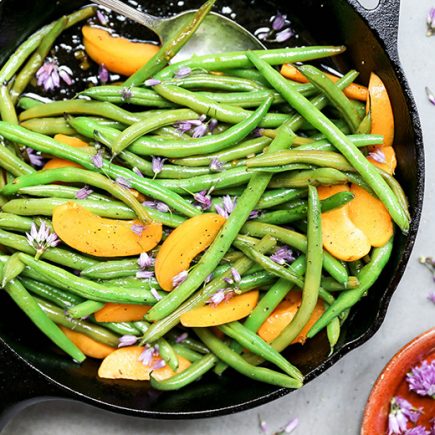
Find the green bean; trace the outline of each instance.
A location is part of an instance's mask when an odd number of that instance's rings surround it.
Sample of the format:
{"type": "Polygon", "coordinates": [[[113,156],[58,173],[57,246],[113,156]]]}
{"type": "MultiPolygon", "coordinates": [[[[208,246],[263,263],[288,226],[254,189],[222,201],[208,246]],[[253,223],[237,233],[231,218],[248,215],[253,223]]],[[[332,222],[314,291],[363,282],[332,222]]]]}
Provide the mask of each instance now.
{"type": "Polygon", "coordinates": [[[409,204],[406,196],[401,186],[398,182],[393,176],[386,172],[378,168],[379,172],[390,187],[396,196],[402,209],[409,219],[411,219],[409,212],[409,204]]]}
{"type": "MultiPolygon", "coordinates": [[[[307,253],[307,238],[303,235],[291,230],[268,224],[250,221],[246,223],[240,232],[256,237],[264,237],[267,233],[281,242],[295,248],[304,253],[307,253]]],[[[336,259],[331,255],[325,251],[323,257],[323,266],[327,272],[339,282],[344,284],[348,282],[348,274],[346,268],[336,259]]]]}
{"type": "Polygon", "coordinates": [[[137,274],[136,273],[140,270],[137,258],[132,259],[113,260],[102,262],[97,263],[81,271],[81,275],[89,279],[106,279],[126,277],[137,274]]]}
{"type": "Polygon", "coordinates": [[[0,87],[0,115],[2,120],[14,124],[18,124],[18,120],[14,105],[11,98],[9,91],[8,86],[3,83],[0,87]]]}
{"type": "Polygon", "coordinates": [[[0,212],[0,227],[3,229],[21,231],[29,231],[33,223],[33,219],[19,216],[9,213],[0,212]]]}
{"type": "MultiPolygon", "coordinates": [[[[209,71],[220,71],[232,69],[247,68],[251,68],[252,64],[248,58],[246,50],[239,52],[231,52],[207,55],[197,56],[190,59],[172,64],[155,76],[162,81],[173,77],[176,71],[182,67],[186,66],[192,69],[201,69],[209,71]]],[[[345,46],[313,46],[309,47],[291,48],[253,51],[255,54],[272,65],[281,65],[284,63],[291,63],[316,59],[338,55],[345,51],[345,46]]]]}
{"type": "Polygon", "coordinates": [[[362,260],[356,260],[348,263],[349,269],[353,275],[358,276],[364,264],[362,260]]]}
{"type": "Polygon", "coordinates": [[[187,359],[188,361],[193,362],[200,360],[203,356],[203,355],[193,350],[186,346],[181,343],[172,343],[172,347],[176,353],[178,355],[187,359]]]}
{"type": "MultiPolygon", "coordinates": [[[[260,327],[293,287],[293,284],[284,278],[280,278],[266,293],[259,301],[254,309],[247,318],[243,325],[253,332],[257,332],[260,327]]],[[[306,259],[304,255],[300,255],[289,267],[294,274],[301,276],[305,273],[306,263],[306,259]]]]}
{"type": "Polygon", "coordinates": [[[303,377],[302,373],[279,353],[273,349],[273,348],[254,332],[244,326],[236,321],[218,327],[223,333],[236,341],[242,346],[265,360],[274,364],[288,375],[302,383],[303,381],[303,377]]]}
{"type": "Polygon", "coordinates": [[[160,287],[155,279],[141,279],[131,276],[118,278],[108,279],[103,279],[105,280],[100,282],[111,287],[117,287],[124,288],[122,287],[133,288],[140,288],[150,290],[151,288],[160,289],[160,287]]]}
{"type": "Polygon", "coordinates": [[[319,69],[311,65],[303,65],[298,67],[298,70],[317,88],[327,96],[330,101],[338,110],[352,131],[356,131],[361,121],[360,117],[355,107],[343,92],[336,87],[334,82],[329,78],[319,69]]]}
{"type": "Polygon", "coordinates": [[[223,151],[206,155],[201,154],[201,155],[178,159],[171,159],[171,162],[177,165],[192,166],[194,167],[199,166],[208,166],[214,158],[223,163],[237,160],[263,151],[266,146],[270,144],[271,140],[265,137],[260,137],[258,138],[250,139],[242,142],[239,144],[233,147],[223,151]]]}
{"type": "Polygon", "coordinates": [[[43,38],[42,38],[38,48],[15,78],[11,91],[11,97],[13,102],[15,103],[20,95],[25,89],[43,63],[51,48],[58,36],[66,29],[68,22],[68,18],[65,16],[60,18],[43,38]]]}
{"type": "Polygon", "coordinates": [[[132,303],[152,303],[156,300],[151,293],[145,290],[134,288],[123,289],[107,287],[89,280],[78,277],[60,268],[40,260],[36,260],[28,255],[21,253],[19,255],[21,261],[34,271],[44,276],[54,284],[61,288],[72,292],[87,299],[103,302],[132,303]]]}
{"type": "Polygon", "coordinates": [[[26,163],[20,158],[5,146],[4,144],[0,143],[0,166],[12,174],[16,176],[20,176],[21,175],[34,173],[35,171],[31,166],[26,163]]]}
{"type": "MultiPolygon", "coordinates": [[[[199,97],[203,97],[211,100],[218,104],[236,106],[244,109],[249,108],[258,107],[271,93],[269,89],[263,89],[263,90],[247,92],[235,92],[229,93],[215,92],[195,92],[199,97]]],[[[273,96],[273,105],[280,104],[284,102],[283,98],[277,93],[272,93],[273,96]]]]}
{"type": "Polygon", "coordinates": [[[83,302],[84,299],[72,293],[66,292],[58,288],[48,284],[39,282],[33,279],[28,278],[24,277],[20,277],[19,280],[29,291],[47,300],[64,309],[68,309],[83,302]]]}
{"type": "Polygon", "coordinates": [[[257,83],[265,87],[270,89],[270,85],[258,71],[254,69],[250,65],[246,68],[225,69],[225,74],[229,76],[233,76],[247,79],[257,83]]]}
{"type": "Polygon", "coordinates": [[[123,84],[126,86],[133,86],[141,84],[147,79],[151,77],[162,69],[182,48],[190,39],[205,18],[215,2],[215,0],[209,0],[201,6],[192,19],[180,28],[174,29],[172,34],[168,37],[167,42],[163,44],[159,51],[142,67],[127,79],[127,81],[123,84]]]}
{"type": "Polygon", "coordinates": [[[200,116],[196,113],[187,109],[180,109],[178,110],[168,111],[168,113],[164,115],[152,115],[130,126],[121,133],[114,142],[112,146],[112,152],[116,155],[126,148],[142,136],[163,126],[171,125],[177,122],[191,120],[197,120],[200,116]]]}
{"type": "MultiPolygon", "coordinates": [[[[214,241],[199,261],[193,270],[189,274],[188,278],[165,298],[158,302],[147,314],[149,320],[159,320],[171,313],[195,291],[208,275],[214,270],[230,247],[233,241],[246,221],[268,185],[271,177],[266,174],[255,174],[250,180],[246,189],[238,199],[235,207],[231,214],[228,218],[214,241]]],[[[294,136],[294,134],[285,123],[280,128],[280,133],[270,146],[268,150],[272,152],[288,146],[294,136]]]]}
{"type": "Polygon", "coordinates": [[[367,134],[371,132],[371,114],[369,111],[366,116],[363,119],[358,127],[357,131],[355,132],[362,134],[367,134]]]}
{"type": "Polygon", "coordinates": [[[20,188],[25,187],[51,183],[55,181],[74,182],[79,182],[100,188],[106,191],[116,198],[120,199],[123,203],[132,209],[140,220],[147,223],[151,222],[152,219],[130,190],[125,188],[101,174],[95,173],[84,169],[72,168],[60,168],[45,170],[34,174],[24,175],[14,180],[14,182],[7,185],[1,190],[4,195],[15,194],[20,188]]]}
{"type": "MultiPolygon", "coordinates": [[[[22,43],[11,57],[5,63],[0,70],[0,83],[4,83],[9,81],[19,69],[32,52],[39,46],[43,37],[49,33],[56,23],[56,21],[43,27],[35,33],[30,36],[27,40],[22,43]]],[[[86,7],[75,12],[67,16],[67,28],[71,27],[79,22],[88,18],[95,14],[95,7],[86,7]]]]}
{"type": "Polygon", "coordinates": [[[17,280],[13,280],[6,284],[5,290],[14,301],[24,312],[38,328],[42,332],[61,349],[71,356],[75,361],[80,362],[84,361],[86,357],[65,335],[37,304],[38,300],[32,297],[21,283],[17,280]]]}
{"type": "Polygon", "coordinates": [[[23,94],[19,99],[17,103],[17,107],[21,109],[26,110],[32,107],[50,102],[52,102],[52,100],[48,98],[42,97],[36,94],[23,94]]]}
{"type": "Polygon", "coordinates": [[[179,364],[177,354],[176,355],[174,348],[163,338],[158,339],[159,351],[160,356],[170,368],[174,371],[178,370],[179,364]]]}
{"type": "MultiPolygon", "coordinates": [[[[151,326],[144,335],[143,340],[146,342],[153,342],[165,334],[178,324],[180,316],[186,312],[204,303],[218,290],[226,287],[225,278],[232,276],[231,271],[228,271],[219,277],[214,279],[175,310],[167,316],[162,318],[153,324],[151,326]]],[[[252,266],[253,262],[244,256],[234,263],[233,267],[243,276],[250,267],[252,266]]],[[[272,238],[268,237],[259,242],[256,246],[260,252],[265,252],[274,246],[275,242],[272,238]]],[[[240,290],[244,276],[239,284],[239,288],[240,290]]],[[[148,317],[148,312],[146,317],[148,317]]]]}
{"type": "Polygon", "coordinates": [[[34,132],[42,134],[49,136],[52,136],[57,134],[72,135],[76,134],[75,130],[68,125],[67,121],[63,118],[35,118],[20,122],[20,125],[25,128],[34,132]]]}
{"type": "Polygon", "coordinates": [[[291,388],[299,388],[303,385],[301,381],[266,368],[260,367],[256,367],[250,364],[238,354],[232,350],[213,334],[205,328],[194,328],[195,332],[198,336],[217,357],[235,370],[251,379],[282,387],[291,388]]]}
{"type": "MultiPolygon", "coordinates": [[[[26,195],[40,197],[49,197],[71,199],[77,199],[77,194],[81,189],[77,187],[55,184],[57,185],[42,185],[25,187],[18,190],[17,195],[26,195]]],[[[87,196],[87,200],[103,201],[109,203],[113,202],[109,197],[101,194],[93,192],[87,196]]],[[[134,217],[133,211],[132,216],[134,217]]]]}
{"type": "Polygon", "coordinates": [[[2,268],[2,273],[1,286],[2,288],[6,287],[6,284],[13,280],[23,272],[25,266],[18,257],[16,253],[10,256],[2,268]]]}
{"type": "Polygon", "coordinates": [[[340,171],[332,168],[321,168],[317,169],[297,171],[281,174],[274,176],[269,185],[270,188],[281,188],[285,187],[294,188],[301,188],[306,187],[309,185],[327,185],[342,184],[348,182],[348,176],[340,171]]]}
{"type": "Polygon", "coordinates": [[[95,100],[104,101],[117,104],[123,104],[123,103],[135,105],[162,108],[172,108],[174,105],[161,97],[151,89],[136,87],[130,87],[110,85],[111,86],[97,86],[86,89],[78,94],[81,95],[86,96],[95,100]]]}
{"type": "MultiPolygon", "coordinates": [[[[12,213],[24,216],[33,216],[37,214],[47,216],[52,216],[54,208],[71,201],[77,203],[98,216],[117,219],[134,219],[136,215],[130,208],[126,207],[123,203],[114,201],[109,202],[98,200],[69,200],[65,198],[39,198],[37,199],[15,199],[8,202],[3,206],[3,210],[8,213],[12,213]]],[[[185,220],[183,217],[169,213],[164,213],[144,206],[151,218],[156,221],[170,227],[177,227],[185,220]]]]}
{"type": "Polygon", "coordinates": [[[91,315],[103,308],[106,305],[103,303],[90,300],[86,300],[72,307],[67,310],[67,314],[71,317],[75,319],[86,318],[91,315]]]}
{"type": "Polygon", "coordinates": [[[394,221],[405,234],[409,228],[409,221],[393,192],[376,169],[354,145],[347,138],[322,112],[317,109],[304,97],[287,85],[286,80],[268,64],[262,60],[251,51],[246,54],[253,63],[286,100],[314,126],[328,138],[335,147],[339,150],[373,190],[386,207],[394,221]]]}
{"type": "Polygon", "coordinates": [[[359,281],[357,277],[355,276],[349,276],[347,283],[343,284],[336,281],[334,278],[330,277],[323,277],[321,281],[321,287],[330,292],[341,291],[355,288],[359,286],[359,281]]]}
{"type": "MultiPolygon", "coordinates": [[[[132,324],[134,323],[122,322],[104,322],[103,324],[105,328],[119,335],[129,335],[140,336],[142,332],[132,324]]],[[[97,322],[91,315],[89,319],[92,323],[101,325],[101,323],[97,322]]]]}
{"type": "Polygon", "coordinates": [[[284,350],[299,334],[309,320],[318,300],[322,267],[322,257],[323,253],[322,242],[320,201],[319,202],[317,191],[314,187],[310,186],[308,193],[309,208],[308,209],[307,258],[307,267],[302,294],[302,302],[295,316],[290,323],[272,343],[272,347],[279,351],[284,350]]]}
{"type": "MultiPolygon", "coordinates": [[[[218,103],[206,97],[198,95],[199,94],[176,86],[164,84],[159,84],[153,88],[157,93],[168,100],[177,104],[181,104],[188,107],[196,112],[205,114],[222,122],[226,122],[232,124],[236,124],[246,120],[252,117],[253,112],[247,111],[238,107],[218,103]]],[[[265,127],[278,127],[285,121],[289,119],[289,115],[272,113],[264,116],[258,125],[265,127]]],[[[273,96],[270,92],[266,99],[271,98],[270,105],[273,101],[273,96]]]]}
{"type": "Polygon", "coordinates": [[[304,197],[306,196],[306,189],[277,189],[275,190],[270,190],[265,192],[260,200],[255,207],[257,210],[261,210],[269,208],[280,205],[292,200],[304,197]]]}
{"type": "Polygon", "coordinates": [[[302,163],[344,171],[353,171],[354,169],[341,154],[334,152],[328,151],[306,150],[300,151],[296,148],[291,150],[285,150],[274,153],[270,153],[263,156],[254,157],[248,160],[246,164],[248,168],[262,168],[259,170],[281,172],[287,170],[286,165],[297,163],[302,163]]]}
{"type": "Polygon", "coordinates": [[[93,339],[109,346],[116,347],[119,343],[118,337],[106,329],[83,320],[72,319],[64,314],[63,310],[50,303],[35,297],[36,302],[43,311],[51,320],[57,324],[86,335],[93,339]]]}
{"type": "MultiPolygon", "coordinates": [[[[202,354],[206,354],[210,353],[209,349],[202,343],[194,338],[193,338],[188,335],[187,337],[183,339],[182,344],[186,347],[198,353],[202,354]]],[[[168,332],[167,337],[173,342],[177,340],[180,336],[179,332],[178,332],[173,329],[172,330],[168,332]]]]}
{"type": "MultiPolygon", "coordinates": [[[[80,270],[93,265],[98,262],[97,261],[89,257],[84,256],[84,255],[60,248],[49,248],[41,254],[41,258],[51,261],[70,268],[80,270]]],[[[36,251],[29,243],[26,237],[2,230],[0,230],[0,245],[6,246],[15,250],[26,253],[26,254],[35,255],[36,251]]]]}
{"type": "Polygon", "coordinates": [[[135,113],[129,112],[111,103],[105,102],[98,102],[81,100],[75,99],[77,100],[68,100],[54,101],[50,103],[36,106],[21,113],[19,117],[20,121],[24,121],[36,118],[40,118],[56,116],[60,116],[64,114],[82,114],[99,116],[120,122],[129,125],[145,120],[145,114],[138,112],[135,113]]]}
{"type": "Polygon", "coordinates": [[[330,321],[341,314],[341,313],[350,308],[362,298],[377,279],[388,261],[392,251],[393,243],[393,237],[382,247],[373,249],[373,250],[370,262],[360,271],[358,278],[360,282],[359,287],[341,293],[334,303],[326,311],[318,321],[313,326],[307,335],[308,339],[312,337],[329,324],[330,321]]]}
{"type": "MultiPolygon", "coordinates": [[[[157,155],[165,157],[185,157],[202,153],[208,153],[217,152],[230,147],[236,144],[246,137],[258,124],[268,111],[273,98],[268,98],[263,103],[251,116],[238,124],[233,126],[221,134],[215,135],[208,135],[200,138],[188,140],[153,141],[147,138],[143,138],[136,141],[129,147],[130,151],[140,155],[157,155]]],[[[95,123],[89,120],[81,118],[77,118],[69,122],[80,133],[86,136],[94,135],[96,130],[100,137],[106,137],[108,143],[114,143],[121,133],[113,129],[102,127],[95,123]]]]}
{"type": "Polygon", "coordinates": [[[157,390],[166,391],[171,391],[180,389],[190,384],[198,379],[215,365],[218,359],[212,354],[208,354],[195,361],[186,369],[180,373],[176,374],[165,380],[158,380],[151,375],[150,378],[150,385],[157,390]]]}
{"type": "MultiPolygon", "coordinates": [[[[0,135],[10,140],[27,145],[41,152],[46,152],[55,156],[73,161],[91,170],[96,170],[87,152],[58,142],[45,136],[30,132],[18,126],[14,126],[0,121],[0,135]]],[[[143,194],[164,202],[175,210],[190,217],[200,214],[199,210],[180,196],[164,188],[159,186],[151,180],[146,179],[125,168],[113,164],[108,161],[103,159],[103,166],[100,171],[112,178],[122,177],[129,181],[134,188],[143,194]]]]}
{"type": "Polygon", "coordinates": [[[334,348],[338,341],[340,335],[341,329],[340,321],[338,317],[337,317],[333,319],[332,319],[330,323],[327,325],[327,334],[328,340],[330,347],[330,351],[329,355],[330,355],[334,352],[334,348]]]}

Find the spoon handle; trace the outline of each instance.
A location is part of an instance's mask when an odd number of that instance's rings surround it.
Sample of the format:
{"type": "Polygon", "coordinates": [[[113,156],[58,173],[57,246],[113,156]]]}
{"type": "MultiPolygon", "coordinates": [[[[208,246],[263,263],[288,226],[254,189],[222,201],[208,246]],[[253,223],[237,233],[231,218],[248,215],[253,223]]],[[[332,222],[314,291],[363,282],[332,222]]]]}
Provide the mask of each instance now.
{"type": "Polygon", "coordinates": [[[159,30],[160,25],[163,20],[159,18],[139,11],[133,8],[118,0],[94,0],[94,2],[100,5],[108,8],[126,17],[131,19],[136,22],[143,25],[151,30],[157,34],[159,30]]]}

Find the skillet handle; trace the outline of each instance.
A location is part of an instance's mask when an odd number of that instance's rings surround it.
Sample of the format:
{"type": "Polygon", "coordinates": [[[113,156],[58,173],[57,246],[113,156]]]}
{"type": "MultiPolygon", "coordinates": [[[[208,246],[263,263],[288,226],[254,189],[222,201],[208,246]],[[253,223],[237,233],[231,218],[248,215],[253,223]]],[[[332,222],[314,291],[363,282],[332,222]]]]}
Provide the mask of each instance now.
{"type": "Polygon", "coordinates": [[[0,341],[0,433],[10,420],[19,412],[26,407],[37,402],[52,399],[53,397],[62,398],[68,398],[67,394],[54,384],[48,380],[37,370],[27,364],[10,348],[0,341]]]}
{"type": "Polygon", "coordinates": [[[366,9],[360,4],[358,0],[348,0],[367,22],[374,32],[384,43],[386,52],[388,53],[390,57],[397,57],[398,49],[398,31],[400,8],[400,0],[380,0],[378,6],[374,9],[370,10],[366,9]]]}

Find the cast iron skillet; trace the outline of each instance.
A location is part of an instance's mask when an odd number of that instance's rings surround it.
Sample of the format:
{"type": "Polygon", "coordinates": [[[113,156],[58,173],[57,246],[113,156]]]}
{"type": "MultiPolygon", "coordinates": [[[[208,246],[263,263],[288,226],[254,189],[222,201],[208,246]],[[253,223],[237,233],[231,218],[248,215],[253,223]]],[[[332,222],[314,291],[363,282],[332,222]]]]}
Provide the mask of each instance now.
{"type": "MultiPolygon", "coordinates": [[[[391,297],[405,269],[416,235],[423,200],[424,168],[422,137],[416,107],[399,62],[397,51],[397,32],[399,12],[399,0],[382,0],[377,10],[369,11],[362,8],[356,0],[305,0],[301,2],[244,1],[225,2],[238,11],[263,11],[266,18],[278,9],[310,30],[310,34],[302,30],[302,36],[308,42],[344,44],[348,47],[347,54],[339,60],[342,65],[353,65],[360,70],[362,83],[367,83],[369,72],[375,70],[387,84],[395,112],[398,164],[398,176],[410,200],[412,222],[409,234],[397,236],[391,261],[368,296],[351,313],[345,325],[342,336],[333,355],[329,357],[325,336],[319,336],[303,348],[292,350],[288,357],[305,372],[307,381],[314,379],[350,351],[368,340],[380,328],[391,297]]],[[[97,363],[89,360],[79,368],[54,350],[51,346],[6,298],[2,296],[0,323],[0,407],[3,411],[4,421],[14,411],[32,402],[52,398],[75,399],[113,411],[137,416],[168,419],[208,417],[232,413],[257,406],[287,394],[287,390],[247,380],[229,371],[220,381],[212,376],[179,392],[159,393],[147,389],[142,383],[100,380],[95,376],[97,363]]],[[[12,49],[29,34],[43,24],[81,4],[77,2],[54,3],[50,0],[21,0],[19,9],[14,0],[0,0],[0,57],[7,57],[12,49]]],[[[238,21],[252,30],[258,26],[258,20],[243,12],[238,21]]],[[[168,2],[151,2],[150,12],[166,11],[168,2]]],[[[185,1],[185,8],[197,7],[200,1],[185,1]]]]}

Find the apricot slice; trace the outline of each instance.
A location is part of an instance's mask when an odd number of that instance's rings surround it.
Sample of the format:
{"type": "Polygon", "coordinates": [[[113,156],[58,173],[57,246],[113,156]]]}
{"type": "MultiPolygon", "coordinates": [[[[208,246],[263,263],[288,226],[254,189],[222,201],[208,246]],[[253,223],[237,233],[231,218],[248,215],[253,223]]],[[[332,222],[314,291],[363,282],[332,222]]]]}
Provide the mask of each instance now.
{"type": "MultiPolygon", "coordinates": [[[[70,146],[76,148],[85,148],[89,146],[87,143],[78,138],[61,134],[56,134],[54,137],[55,140],[59,142],[70,146]]],[[[43,169],[52,169],[65,167],[69,167],[84,168],[77,163],[70,161],[66,159],[56,158],[52,158],[44,165],[43,169]]]]}
{"type": "Polygon", "coordinates": [[[87,356],[98,359],[102,359],[104,358],[116,350],[117,349],[107,345],[99,342],[91,338],[84,334],[77,332],[65,327],[60,326],[61,329],[68,338],[87,356]]]}
{"type": "Polygon", "coordinates": [[[68,167],[74,167],[84,169],[82,168],[84,167],[79,164],[65,159],[57,158],[52,158],[46,162],[42,169],[44,170],[48,169],[52,169],[68,167]]]}
{"type": "MultiPolygon", "coordinates": [[[[154,378],[160,381],[169,378],[175,374],[173,370],[167,366],[159,369],[153,369],[153,365],[158,361],[154,357],[149,366],[142,363],[139,359],[145,347],[134,346],[117,349],[104,359],[99,367],[98,374],[99,378],[116,379],[145,380],[150,380],[150,373],[152,372],[154,378]]],[[[190,362],[177,354],[178,358],[179,366],[176,373],[180,373],[190,366],[190,362]]]]}
{"type": "Polygon", "coordinates": [[[84,46],[87,53],[95,62],[106,67],[109,71],[127,76],[130,76],[150,60],[158,51],[159,47],[153,44],[134,42],[122,37],[115,37],[105,30],[85,25],[82,29],[84,46]]]}
{"type": "Polygon", "coordinates": [[[360,187],[352,183],[351,190],[355,197],[349,204],[349,217],[356,226],[364,232],[372,247],[379,247],[384,246],[393,235],[393,225],[392,220],[388,212],[382,202],[360,187]]]}
{"type": "MultiPolygon", "coordinates": [[[[325,249],[338,259],[346,261],[353,261],[361,258],[368,254],[371,248],[369,240],[365,233],[354,224],[350,218],[349,213],[349,203],[341,207],[321,214],[323,245],[325,249]]],[[[350,190],[347,185],[336,185],[332,186],[318,186],[319,199],[325,199],[336,193],[350,190]]]]}
{"type": "Polygon", "coordinates": [[[143,320],[144,315],[148,312],[151,306],[145,305],[127,304],[115,303],[106,303],[105,306],[98,311],[94,315],[96,322],[130,322],[143,320]]]}
{"type": "Polygon", "coordinates": [[[204,327],[221,325],[230,322],[242,319],[250,314],[257,304],[259,296],[259,292],[256,290],[235,296],[228,301],[224,301],[216,306],[211,304],[196,308],[183,314],[180,318],[182,325],[189,327],[204,327]]]}
{"type": "Polygon", "coordinates": [[[124,221],[99,217],[76,203],[70,201],[54,208],[52,220],[54,229],[59,238],[66,244],[79,251],[93,256],[112,257],[132,256],[151,250],[158,244],[162,236],[162,225],[158,223],[152,223],[144,226],[141,235],[137,234],[131,230],[133,224],[141,225],[140,221],[124,221]]]}
{"type": "MultiPolygon", "coordinates": [[[[301,292],[291,291],[286,297],[286,299],[279,304],[258,330],[258,335],[264,340],[269,343],[276,339],[292,320],[294,318],[301,303],[301,292]]],[[[298,343],[304,344],[307,338],[307,334],[316,321],[321,317],[324,312],[324,303],[319,300],[316,305],[310,319],[300,333],[291,344],[298,343]]]]}
{"type": "Polygon", "coordinates": [[[376,166],[392,175],[394,174],[397,163],[395,152],[393,147],[387,146],[374,146],[370,148],[370,153],[373,154],[368,156],[368,160],[376,166]],[[372,157],[375,153],[379,155],[378,160],[385,160],[385,162],[379,161],[372,157]]]}
{"type": "Polygon", "coordinates": [[[367,112],[370,111],[371,115],[371,134],[382,135],[384,136],[383,146],[390,147],[393,145],[394,137],[394,119],[393,110],[386,87],[380,78],[375,73],[371,73],[368,89],[370,98],[368,99],[367,112]]]}
{"type": "MultiPolygon", "coordinates": [[[[352,82],[349,86],[344,89],[344,94],[349,98],[365,102],[368,96],[368,92],[367,88],[361,85],[352,82]]],[[[296,68],[290,64],[284,64],[281,68],[281,74],[285,77],[297,82],[302,83],[308,83],[308,79],[296,68]]],[[[333,75],[325,72],[324,74],[334,82],[338,81],[339,77],[333,75]]]]}
{"type": "Polygon", "coordinates": [[[175,276],[184,270],[188,270],[191,262],[198,254],[206,249],[214,240],[226,220],[225,218],[217,214],[211,213],[206,213],[193,217],[187,220],[174,230],[163,243],[157,255],[155,265],[155,272],[157,280],[162,289],[169,291],[173,289],[173,285],[172,281],[175,276]]]}

